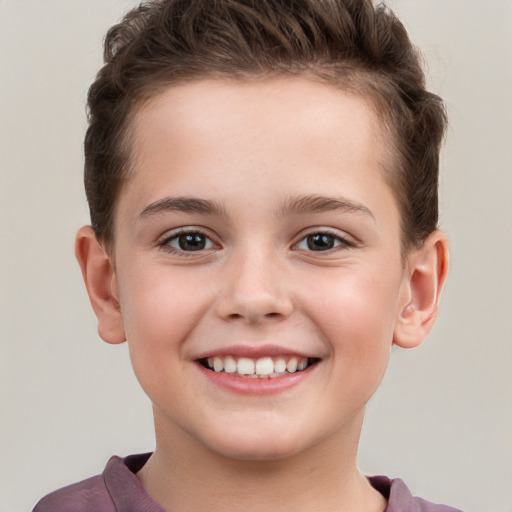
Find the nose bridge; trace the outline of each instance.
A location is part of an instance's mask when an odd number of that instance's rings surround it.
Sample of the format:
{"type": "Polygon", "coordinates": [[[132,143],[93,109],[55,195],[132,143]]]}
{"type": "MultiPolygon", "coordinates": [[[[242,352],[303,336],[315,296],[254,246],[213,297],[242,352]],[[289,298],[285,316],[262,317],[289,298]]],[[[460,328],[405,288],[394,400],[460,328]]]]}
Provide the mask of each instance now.
{"type": "Polygon", "coordinates": [[[221,316],[227,319],[242,318],[249,322],[257,322],[261,320],[288,316],[293,308],[291,292],[280,258],[275,249],[254,242],[236,251],[226,263],[222,292],[218,301],[218,311],[221,316]]]}

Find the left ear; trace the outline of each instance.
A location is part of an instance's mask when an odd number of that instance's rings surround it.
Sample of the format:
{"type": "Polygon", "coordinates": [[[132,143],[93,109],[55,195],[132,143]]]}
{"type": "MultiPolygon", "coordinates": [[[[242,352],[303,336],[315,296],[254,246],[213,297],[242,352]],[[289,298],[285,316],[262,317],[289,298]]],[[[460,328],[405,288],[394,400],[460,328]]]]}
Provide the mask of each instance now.
{"type": "Polygon", "coordinates": [[[402,302],[394,328],[393,343],[404,348],[412,348],[420,345],[432,328],[437,314],[441,294],[447,273],[449,260],[448,243],[446,235],[441,231],[437,230],[430,235],[419,249],[412,250],[407,257],[402,286],[402,302]]]}

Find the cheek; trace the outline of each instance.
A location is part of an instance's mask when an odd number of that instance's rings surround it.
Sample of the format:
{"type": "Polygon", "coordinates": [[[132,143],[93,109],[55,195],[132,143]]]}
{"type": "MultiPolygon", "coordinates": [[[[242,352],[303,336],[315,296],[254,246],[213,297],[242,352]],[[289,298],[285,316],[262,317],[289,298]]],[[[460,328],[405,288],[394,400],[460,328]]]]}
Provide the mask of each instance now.
{"type": "Polygon", "coordinates": [[[366,268],[361,268],[356,271],[342,269],[335,275],[327,273],[323,276],[314,275],[314,280],[308,288],[308,292],[311,296],[310,303],[315,311],[315,315],[323,319],[316,322],[318,326],[323,326],[331,332],[339,330],[353,333],[356,338],[369,336],[373,333],[391,334],[396,317],[400,286],[400,277],[395,271],[395,275],[376,272],[371,272],[366,268]]]}
{"type": "Polygon", "coordinates": [[[147,271],[131,274],[129,289],[122,288],[123,280],[120,280],[120,297],[124,326],[133,366],[136,374],[144,388],[157,378],[165,376],[170,372],[179,373],[185,361],[183,348],[185,341],[199,321],[206,306],[207,301],[203,294],[195,293],[188,279],[180,279],[179,276],[173,275],[168,271],[152,272],[147,271]]]}
{"type": "Polygon", "coordinates": [[[141,341],[142,332],[147,343],[160,343],[167,345],[182,338],[201,310],[202,294],[196,292],[197,288],[192,285],[186,274],[182,275],[163,265],[162,268],[149,264],[142,270],[138,270],[142,265],[134,265],[129,269],[130,273],[129,279],[120,279],[120,298],[124,323],[128,339],[133,338],[134,343],[141,341]],[[125,289],[123,283],[128,283],[125,289]]]}
{"type": "Polygon", "coordinates": [[[393,330],[397,311],[399,284],[399,276],[381,276],[367,272],[345,273],[334,280],[331,275],[323,288],[321,280],[316,280],[316,292],[310,301],[314,308],[311,315],[324,340],[329,344],[336,367],[338,377],[356,393],[358,389],[375,388],[384,374],[392,343],[393,330]]]}

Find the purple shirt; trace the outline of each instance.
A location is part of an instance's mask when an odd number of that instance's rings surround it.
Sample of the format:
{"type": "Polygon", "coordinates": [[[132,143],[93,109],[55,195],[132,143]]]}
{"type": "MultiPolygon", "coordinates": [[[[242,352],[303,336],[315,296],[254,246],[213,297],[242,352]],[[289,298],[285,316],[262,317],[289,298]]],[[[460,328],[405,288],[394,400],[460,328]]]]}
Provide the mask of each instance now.
{"type": "MultiPolygon", "coordinates": [[[[166,512],[147,493],[136,476],[137,472],[141,469],[151,454],[143,454],[129,456],[123,459],[115,456],[108,461],[104,473],[63,488],[49,494],[39,501],[32,512],[166,512]]],[[[392,479],[382,476],[369,477],[370,484],[388,500],[388,504],[384,512],[461,512],[456,509],[442,505],[437,505],[412,496],[405,484],[399,479],[392,479]]]]}

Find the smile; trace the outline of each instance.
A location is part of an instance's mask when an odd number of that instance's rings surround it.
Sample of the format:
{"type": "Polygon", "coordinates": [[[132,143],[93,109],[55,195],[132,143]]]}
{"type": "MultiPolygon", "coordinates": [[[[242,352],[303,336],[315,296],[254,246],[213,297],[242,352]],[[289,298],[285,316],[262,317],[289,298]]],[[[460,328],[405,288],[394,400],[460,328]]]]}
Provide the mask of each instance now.
{"type": "Polygon", "coordinates": [[[264,379],[270,379],[284,376],[303,371],[318,360],[313,358],[281,356],[277,357],[262,357],[257,359],[253,359],[246,357],[237,358],[232,356],[215,356],[198,360],[202,366],[207,369],[217,373],[225,373],[240,377],[264,379]]]}

